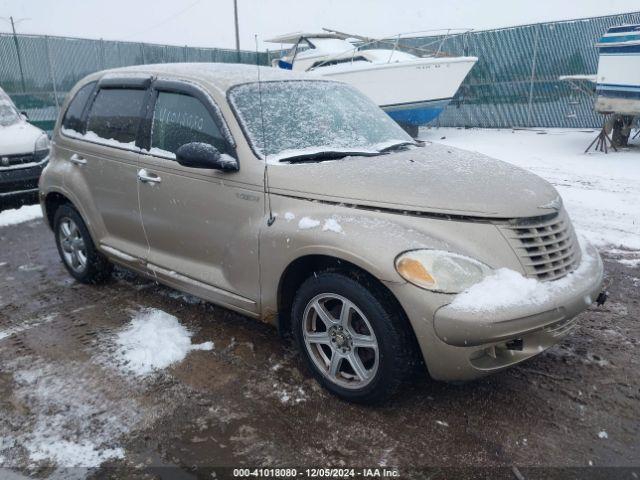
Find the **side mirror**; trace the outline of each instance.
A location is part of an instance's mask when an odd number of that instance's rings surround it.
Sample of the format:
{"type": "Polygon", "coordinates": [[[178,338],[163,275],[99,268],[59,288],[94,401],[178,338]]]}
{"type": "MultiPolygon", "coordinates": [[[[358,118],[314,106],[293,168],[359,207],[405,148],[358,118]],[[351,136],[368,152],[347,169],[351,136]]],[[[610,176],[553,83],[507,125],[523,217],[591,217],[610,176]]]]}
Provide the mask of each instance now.
{"type": "Polygon", "coordinates": [[[27,112],[26,111],[22,111],[19,113],[23,116],[25,120],[29,120],[29,117],[27,112]]]}
{"type": "Polygon", "coordinates": [[[237,171],[239,167],[236,159],[226,154],[222,154],[212,145],[200,142],[193,142],[180,146],[176,152],[176,161],[181,165],[192,168],[212,169],[226,171],[237,171]]]}

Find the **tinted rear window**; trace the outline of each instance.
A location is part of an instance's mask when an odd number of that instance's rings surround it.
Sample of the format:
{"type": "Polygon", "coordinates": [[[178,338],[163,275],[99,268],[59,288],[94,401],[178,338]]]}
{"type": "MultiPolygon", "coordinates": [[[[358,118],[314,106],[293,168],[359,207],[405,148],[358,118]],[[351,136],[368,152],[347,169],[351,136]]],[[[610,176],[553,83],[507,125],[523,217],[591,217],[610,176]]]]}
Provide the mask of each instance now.
{"type": "Polygon", "coordinates": [[[84,125],[82,121],[82,114],[88,99],[95,86],[95,81],[82,87],[76,94],[70,103],[62,122],[62,127],[71,130],[82,133],[84,132],[84,125]]]}
{"type": "Polygon", "coordinates": [[[92,133],[105,140],[115,140],[124,144],[134,143],[136,139],[141,116],[141,112],[146,92],[145,90],[131,89],[100,89],[89,114],[87,126],[87,134],[92,133]]]}

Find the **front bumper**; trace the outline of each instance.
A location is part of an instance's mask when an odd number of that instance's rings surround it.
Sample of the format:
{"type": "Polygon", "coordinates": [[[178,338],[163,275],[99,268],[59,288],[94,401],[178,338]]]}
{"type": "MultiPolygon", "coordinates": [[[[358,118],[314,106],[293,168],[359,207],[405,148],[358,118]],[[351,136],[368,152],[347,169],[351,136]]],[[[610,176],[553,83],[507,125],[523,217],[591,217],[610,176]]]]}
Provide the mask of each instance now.
{"type": "Polygon", "coordinates": [[[603,266],[599,255],[593,246],[585,245],[583,255],[583,262],[575,273],[563,280],[559,280],[558,289],[544,302],[526,304],[488,312],[460,311],[449,306],[455,296],[433,294],[408,285],[392,288],[403,306],[411,322],[431,376],[436,379],[450,381],[470,380],[502,369],[532,357],[557,343],[576,327],[575,316],[585,310],[594,302],[601,291],[603,279],[603,266]],[[426,316],[425,307],[436,313],[426,316]]]}
{"type": "Polygon", "coordinates": [[[4,198],[38,192],[38,184],[39,178],[49,159],[45,159],[44,161],[19,168],[10,168],[4,169],[0,168],[0,198],[4,198]]]}

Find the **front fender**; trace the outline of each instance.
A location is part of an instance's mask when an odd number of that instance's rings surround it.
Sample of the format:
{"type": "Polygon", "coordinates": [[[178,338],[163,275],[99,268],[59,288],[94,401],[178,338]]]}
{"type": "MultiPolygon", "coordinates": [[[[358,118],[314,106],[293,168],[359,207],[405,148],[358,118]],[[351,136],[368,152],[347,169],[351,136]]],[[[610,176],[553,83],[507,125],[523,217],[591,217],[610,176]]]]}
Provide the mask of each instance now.
{"type": "Polygon", "coordinates": [[[384,282],[405,283],[396,271],[394,265],[396,256],[403,251],[418,248],[448,248],[446,243],[411,225],[411,217],[316,202],[274,196],[271,203],[277,220],[270,226],[264,226],[260,233],[261,295],[263,317],[268,317],[277,312],[278,285],[287,267],[299,258],[311,255],[322,255],[352,263],[384,282]]]}

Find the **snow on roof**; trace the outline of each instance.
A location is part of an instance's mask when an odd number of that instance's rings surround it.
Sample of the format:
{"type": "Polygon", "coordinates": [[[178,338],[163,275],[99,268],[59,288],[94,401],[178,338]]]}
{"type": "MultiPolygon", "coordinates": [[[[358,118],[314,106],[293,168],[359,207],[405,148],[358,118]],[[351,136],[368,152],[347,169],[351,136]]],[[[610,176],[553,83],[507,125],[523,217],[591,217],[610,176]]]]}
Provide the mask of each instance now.
{"type": "Polygon", "coordinates": [[[242,64],[216,63],[168,63],[164,64],[154,64],[133,66],[114,69],[102,72],[102,75],[136,74],[145,73],[161,77],[168,75],[190,80],[207,82],[224,93],[232,87],[240,84],[258,81],[258,69],[261,81],[319,79],[316,75],[295,72],[271,67],[242,64]]]}

